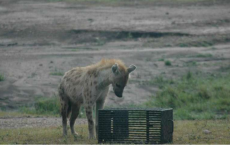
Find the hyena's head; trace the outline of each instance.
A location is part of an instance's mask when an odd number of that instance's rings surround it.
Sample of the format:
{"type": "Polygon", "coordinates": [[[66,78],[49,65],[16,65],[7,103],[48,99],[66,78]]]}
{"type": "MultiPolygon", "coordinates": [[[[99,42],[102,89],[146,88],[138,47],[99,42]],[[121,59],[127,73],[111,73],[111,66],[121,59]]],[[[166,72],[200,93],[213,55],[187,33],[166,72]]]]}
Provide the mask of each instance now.
{"type": "Polygon", "coordinates": [[[129,78],[129,74],[136,69],[136,66],[132,65],[131,65],[126,69],[119,67],[119,65],[118,64],[114,64],[112,67],[112,84],[114,92],[118,97],[122,97],[123,92],[124,88],[126,85],[129,78]]]}

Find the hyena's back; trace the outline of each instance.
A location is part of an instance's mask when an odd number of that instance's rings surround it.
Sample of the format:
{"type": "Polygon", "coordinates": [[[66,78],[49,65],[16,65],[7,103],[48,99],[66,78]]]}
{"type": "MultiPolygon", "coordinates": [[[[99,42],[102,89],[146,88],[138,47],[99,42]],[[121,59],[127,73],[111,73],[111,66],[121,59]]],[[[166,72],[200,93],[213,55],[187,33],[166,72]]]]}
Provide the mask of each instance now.
{"type": "Polygon", "coordinates": [[[74,68],[67,72],[66,72],[61,81],[59,88],[59,95],[61,98],[61,100],[66,101],[73,103],[83,103],[82,90],[84,85],[83,84],[84,80],[83,82],[85,76],[85,72],[82,68],[78,67],[76,68],[74,68]]]}

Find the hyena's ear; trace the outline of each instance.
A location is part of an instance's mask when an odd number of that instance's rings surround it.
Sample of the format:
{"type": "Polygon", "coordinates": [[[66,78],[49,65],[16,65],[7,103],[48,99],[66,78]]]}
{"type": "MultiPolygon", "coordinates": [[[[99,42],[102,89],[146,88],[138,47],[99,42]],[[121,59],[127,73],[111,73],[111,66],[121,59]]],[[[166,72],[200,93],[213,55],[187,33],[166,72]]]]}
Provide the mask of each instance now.
{"type": "Polygon", "coordinates": [[[116,75],[120,74],[119,73],[118,63],[117,65],[117,63],[113,65],[112,68],[112,72],[116,75]]]}
{"type": "Polygon", "coordinates": [[[136,69],[136,66],[134,65],[130,65],[128,69],[128,73],[130,73],[136,69]]]}

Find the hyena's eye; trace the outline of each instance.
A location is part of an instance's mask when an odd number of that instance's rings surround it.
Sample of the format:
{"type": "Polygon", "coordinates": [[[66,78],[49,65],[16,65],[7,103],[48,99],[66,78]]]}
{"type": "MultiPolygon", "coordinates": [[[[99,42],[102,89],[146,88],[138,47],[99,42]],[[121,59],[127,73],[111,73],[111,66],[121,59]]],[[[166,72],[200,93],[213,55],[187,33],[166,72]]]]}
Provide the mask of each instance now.
{"type": "Polygon", "coordinates": [[[116,83],[116,87],[121,88],[121,85],[117,84],[116,83]]]}

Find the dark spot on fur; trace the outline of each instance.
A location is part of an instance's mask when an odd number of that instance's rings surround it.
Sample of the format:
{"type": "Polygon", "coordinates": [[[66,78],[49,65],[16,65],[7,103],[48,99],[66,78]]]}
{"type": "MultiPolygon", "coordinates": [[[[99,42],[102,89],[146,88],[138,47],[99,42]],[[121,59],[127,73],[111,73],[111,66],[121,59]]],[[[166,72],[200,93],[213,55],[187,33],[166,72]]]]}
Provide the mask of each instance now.
{"type": "Polygon", "coordinates": [[[98,75],[99,74],[95,71],[93,75],[95,76],[93,77],[97,77],[98,75]]]}
{"type": "Polygon", "coordinates": [[[90,110],[86,110],[86,113],[89,114],[92,112],[90,110]]]}
{"type": "Polygon", "coordinates": [[[79,76],[75,76],[74,79],[77,80],[79,79],[79,76]]]}
{"type": "Polygon", "coordinates": [[[88,120],[89,124],[93,124],[93,120],[90,119],[88,120]]]}
{"type": "Polygon", "coordinates": [[[93,74],[93,70],[89,70],[88,73],[89,76],[93,74]]]}
{"type": "Polygon", "coordinates": [[[70,80],[70,78],[68,78],[67,77],[66,82],[69,82],[70,80]]]}
{"type": "Polygon", "coordinates": [[[87,97],[87,92],[85,92],[84,95],[86,98],[87,100],[88,95],[87,97]]]}
{"type": "Polygon", "coordinates": [[[68,74],[68,75],[72,75],[74,71],[75,70],[71,70],[68,74]]]}
{"type": "Polygon", "coordinates": [[[80,82],[81,81],[75,81],[74,85],[78,85],[80,82]]]}

